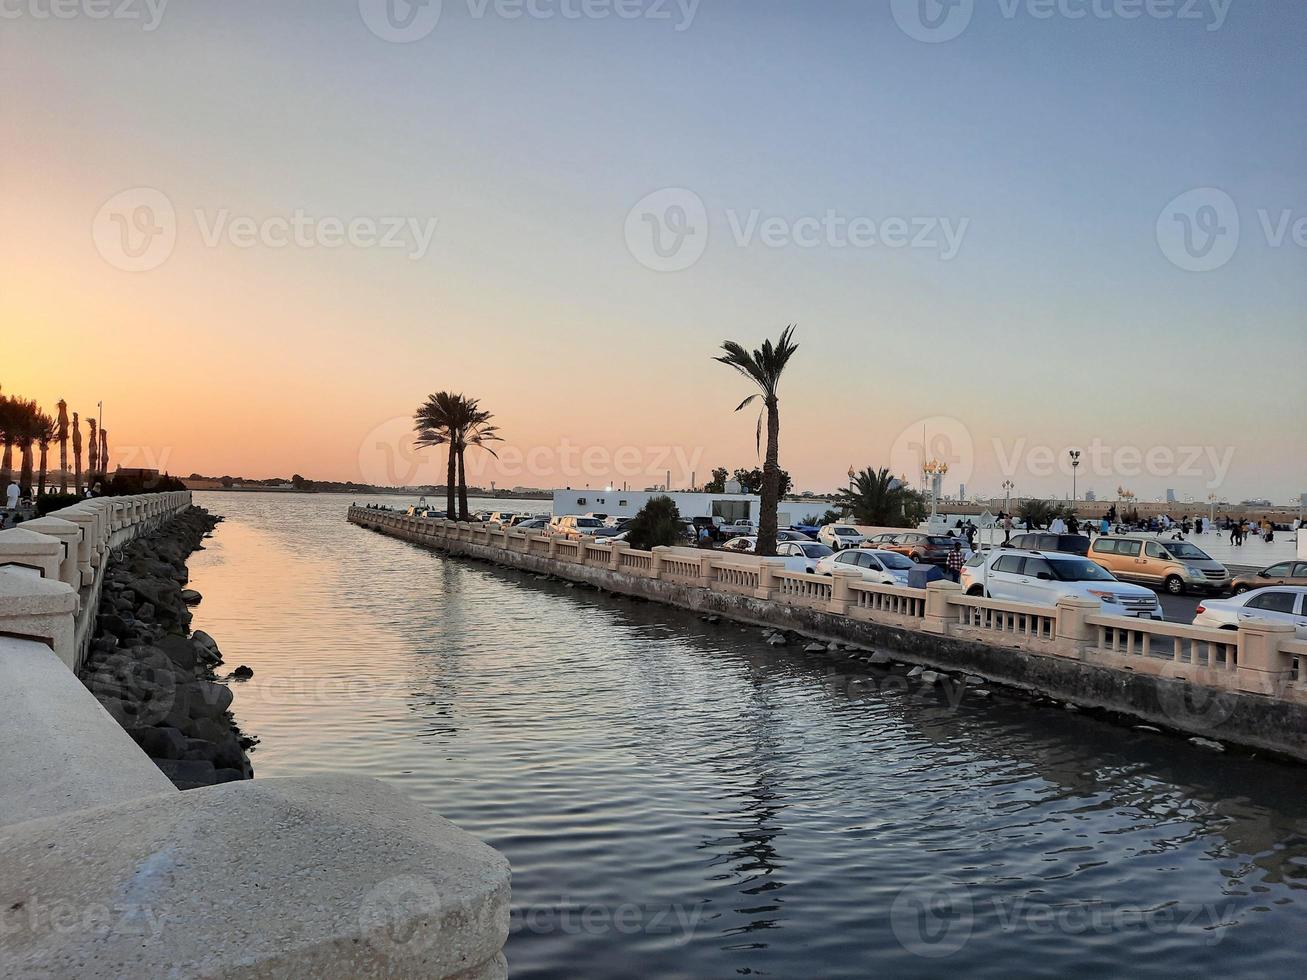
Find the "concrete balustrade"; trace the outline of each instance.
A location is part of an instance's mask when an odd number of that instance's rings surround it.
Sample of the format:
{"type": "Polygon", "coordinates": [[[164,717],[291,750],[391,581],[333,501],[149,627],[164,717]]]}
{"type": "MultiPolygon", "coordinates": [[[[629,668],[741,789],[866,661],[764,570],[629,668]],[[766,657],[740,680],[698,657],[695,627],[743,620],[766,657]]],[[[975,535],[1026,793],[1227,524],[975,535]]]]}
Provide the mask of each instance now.
{"type": "MultiPolygon", "coordinates": [[[[485,980],[507,976],[502,952],[509,926],[510,876],[506,859],[484,844],[376,780],[342,777],[241,781],[180,793],[81,683],[75,673],[92,632],[109,554],[191,506],[189,492],[84,501],[0,536],[0,973],[7,977],[122,975],[147,976],[415,976],[485,980]],[[82,916],[108,914],[111,928],[52,929],[51,914],[82,916]],[[121,909],[143,918],[123,923],[121,909]]],[[[436,529],[391,519],[385,527],[418,542],[441,538],[436,529]]]]}
{"type": "MultiPolygon", "coordinates": [[[[774,625],[789,625],[801,609],[821,615],[812,625],[831,633],[857,634],[859,625],[891,629],[899,642],[908,641],[926,657],[943,642],[971,643],[992,674],[1048,678],[1042,662],[1063,663],[1066,678],[1076,678],[1080,666],[1107,673],[1093,683],[1094,701],[1156,720],[1156,697],[1138,690],[1139,704],[1117,704],[1108,695],[1132,678],[1145,677],[1264,699],[1248,703],[1249,717],[1260,717],[1258,705],[1282,706],[1295,721],[1286,732],[1269,732],[1249,721],[1247,730],[1212,733],[1307,758],[1307,642],[1296,641],[1292,632],[1263,621],[1242,624],[1237,632],[1104,614],[1100,603],[1066,599],[1053,608],[964,595],[957,583],[936,581],[924,589],[876,584],[844,571],[829,577],[787,571],[783,560],[686,548],[633,549],[627,544],[517,532],[475,534],[469,525],[434,518],[424,524],[423,543],[626,591],[696,608],[720,609],[774,625]],[[736,609],[726,601],[731,597],[751,604],[736,609]]],[[[403,536],[416,519],[383,510],[352,507],[349,521],[403,536]]],[[[1167,715],[1159,720],[1182,727],[1191,720],[1167,715]]],[[[982,667],[968,662],[967,670],[981,673],[982,667]]]]}

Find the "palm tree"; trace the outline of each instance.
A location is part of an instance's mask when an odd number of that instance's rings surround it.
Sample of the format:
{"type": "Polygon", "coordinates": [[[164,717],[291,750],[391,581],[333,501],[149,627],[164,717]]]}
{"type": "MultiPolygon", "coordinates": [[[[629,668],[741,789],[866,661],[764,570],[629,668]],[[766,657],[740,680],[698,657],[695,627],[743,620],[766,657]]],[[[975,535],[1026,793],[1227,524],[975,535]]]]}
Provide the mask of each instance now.
{"type": "Polygon", "coordinates": [[[762,398],[763,410],[758,417],[757,441],[761,450],[763,420],[765,415],[767,436],[759,527],[755,553],[764,557],[776,555],[777,511],[779,502],[780,472],[778,457],[779,418],[777,390],[782,373],[798,346],[791,341],[795,325],[788,325],[774,347],[769,339],[751,353],[734,341],[723,342],[724,356],[717,356],[716,360],[733,368],[756,384],[761,391],[746,398],[735,410],[740,411],[757,399],[762,398]]]}
{"type": "Polygon", "coordinates": [[[3,454],[0,458],[0,487],[7,487],[12,479],[12,449],[16,439],[16,430],[19,424],[18,414],[15,408],[14,399],[0,394],[0,439],[3,443],[3,454]]]}
{"type": "Polygon", "coordinates": [[[92,417],[87,420],[89,426],[87,483],[92,486],[97,482],[99,445],[96,420],[92,417]]]}
{"type": "Polygon", "coordinates": [[[102,478],[107,482],[109,475],[107,469],[109,459],[107,430],[101,426],[100,431],[100,451],[99,455],[102,478]]]}
{"type": "Polygon", "coordinates": [[[60,452],[60,494],[66,494],[68,487],[67,453],[69,430],[69,420],[66,401],[61,398],[58,404],[57,431],[56,435],[59,442],[60,452]]]}
{"type": "Polygon", "coordinates": [[[75,471],[75,489],[78,496],[82,496],[83,492],[82,467],[82,438],[79,421],[79,414],[74,412],[72,418],[72,434],[75,471]]]}
{"type": "Polygon", "coordinates": [[[446,496],[446,518],[452,521],[456,518],[455,505],[457,451],[455,445],[454,421],[459,413],[463,397],[449,392],[442,391],[430,395],[415,413],[416,448],[424,448],[445,445],[449,447],[447,465],[446,496]]]}
{"type": "Polygon", "coordinates": [[[855,522],[862,525],[885,527],[912,527],[921,508],[919,495],[891,475],[887,467],[874,471],[869,467],[856,474],[851,488],[842,490],[837,495],[839,506],[852,515],[855,522]]]}
{"type": "Polygon", "coordinates": [[[21,467],[19,485],[24,496],[31,496],[34,466],[33,447],[37,439],[39,422],[41,415],[38,403],[34,400],[17,398],[11,400],[10,406],[14,416],[10,423],[14,436],[14,440],[20,451],[21,457],[21,467]]]}
{"type": "Polygon", "coordinates": [[[51,444],[57,436],[57,425],[55,419],[44,413],[40,413],[36,430],[36,437],[40,453],[39,464],[38,495],[44,496],[46,492],[46,485],[48,466],[48,452],[51,444]]]}

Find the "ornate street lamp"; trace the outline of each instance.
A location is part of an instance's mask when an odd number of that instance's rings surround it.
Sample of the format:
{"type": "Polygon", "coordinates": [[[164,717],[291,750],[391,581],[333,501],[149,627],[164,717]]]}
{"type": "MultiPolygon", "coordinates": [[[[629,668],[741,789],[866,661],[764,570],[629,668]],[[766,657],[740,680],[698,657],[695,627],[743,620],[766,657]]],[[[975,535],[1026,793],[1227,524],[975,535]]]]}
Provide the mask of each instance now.
{"type": "Polygon", "coordinates": [[[1076,479],[1078,467],[1080,464],[1081,451],[1077,450],[1070,450],[1069,454],[1071,462],[1073,482],[1072,503],[1074,507],[1077,498],[1076,479]]]}

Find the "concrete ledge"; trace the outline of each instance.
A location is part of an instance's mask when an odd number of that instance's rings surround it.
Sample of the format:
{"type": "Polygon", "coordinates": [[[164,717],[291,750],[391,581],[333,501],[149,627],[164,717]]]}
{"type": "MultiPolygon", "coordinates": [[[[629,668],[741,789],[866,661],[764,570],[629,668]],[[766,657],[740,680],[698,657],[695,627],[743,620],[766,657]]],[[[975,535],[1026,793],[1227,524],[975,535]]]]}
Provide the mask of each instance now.
{"type": "Polygon", "coordinates": [[[185,793],[172,793],[0,828],[0,934],[3,938],[3,974],[8,978],[115,976],[501,978],[507,974],[501,951],[509,928],[509,866],[497,852],[381,782],[353,777],[313,777],[231,783],[185,793]]]}
{"type": "Polygon", "coordinates": [[[175,791],[168,780],[51,649],[40,642],[0,637],[0,689],[4,711],[0,712],[0,827],[102,805],[175,791]]]}

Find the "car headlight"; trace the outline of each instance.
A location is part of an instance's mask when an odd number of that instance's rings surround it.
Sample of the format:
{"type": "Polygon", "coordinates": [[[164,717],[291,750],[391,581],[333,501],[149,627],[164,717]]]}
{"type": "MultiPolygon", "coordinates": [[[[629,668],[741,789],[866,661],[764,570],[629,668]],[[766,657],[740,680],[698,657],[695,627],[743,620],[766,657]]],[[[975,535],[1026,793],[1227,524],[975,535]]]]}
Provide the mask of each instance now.
{"type": "Polygon", "coordinates": [[[1189,577],[1202,580],[1207,578],[1205,571],[1204,570],[1191,566],[1184,566],[1189,577]]]}
{"type": "Polygon", "coordinates": [[[1089,594],[1099,597],[1104,603],[1118,604],[1121,602],[1120,597],[1111,591],[1090,589],[1089,594]]]}

